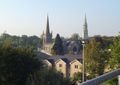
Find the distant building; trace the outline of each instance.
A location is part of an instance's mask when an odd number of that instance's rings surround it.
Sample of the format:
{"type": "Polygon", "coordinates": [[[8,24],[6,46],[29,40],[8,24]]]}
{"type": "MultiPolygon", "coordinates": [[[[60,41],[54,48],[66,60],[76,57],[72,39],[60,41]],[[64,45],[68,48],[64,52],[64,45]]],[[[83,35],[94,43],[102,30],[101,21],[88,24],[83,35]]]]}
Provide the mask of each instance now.
{"type": "Polygon", "coordinates": [[[74,77],[79,71],[81,74],[82,70],[82,66],[81,59],[82,61],[81,55],[75,55],[77,56],[73,55],[67,55],[63,56],[59,56],[49,57],[49,58],[44,60],[45,63],[47,64],[48,68],[53,68],[62,73],[60,74],[63,75],[65,77],[70,78],[74,78],[74,77]]]}
{"type": "Polygon", "coordinates": [[[67,71],[67,63],[62,59],[57,59],[59,60],[55,61],[55,69],[60,72],[61,72],[61,74],[65,77],[66,77],[67,71]]]}
{"type": "MultiPolygon", "coordinates": [[[[63,40],[64,53],[67,54],[77,54],[81,53],[82,45],[82,44],[81,40],[76,41],[74,40],[63,40]]],[[[53,44],[52,37],[52,32],[50,32],[49,22],[49,18],[47,15],[47,21],[45,34],[43,31],[43,49],[45,53],[50,54],[51,54],[51,47],[52,49],[54,42],[53,44]]],[[[85,22],[83,26],[82,39],[87,40],[88,39],[88,35],[87,22],[86,15],[85,18],[85,22]]]]}
{"type": "MultiPolygon", "coordinates": [[[[79,71],[81,74],[82,70],[82,62],[81,64],[82,58],[82,51],[81,53],[82,45],[82,41],[80,40],[68,40],[62,39],[63,43],[63,44],[65,55],[59,56],[54,56],[49,54],[51,54],[51,50],[53,46],[54,43],[52,41],[52,31],[50,34],[49,19],[47,15],[47,17],[46,32],[44,33],[43,31],[43,51],[39,52],[37,56],[38,56],[39,59],[44,61],[47,64],[48,68],[54,68],[58,71],[62,73],[61,74],[65,77],[70,78],[74,78],[74,77],[79,71]]],[[[83,40],[88,40],[88,35],[87,22],[86,15],[85,18],[85,22],[83,26],[82,39],[83,40]]]]}
{"type": "Polygon", "coordinates": [[[51,49],[53,45],[52,38],[52,32],[50,33],[49,21],[49,17],[47,15],[47,21],[46,28],[46,32],[44,33],[43,31],[43,50],[47,53],[51,53],[51,49]]]}
{"type": "Polygon", "coordinates": [[[64,53],[67,54],[72,54],[76,55],[77,54],[81,54],[82,46],[82,42],[80,40],[74,41],[76,40],[65,40],[63,41],[64,53]]]}
{"type": "Polygon", "coordinates": [[[70,62],[70,77],[73,78],[78,72],[82,73],[82,63],[79,63],[81,62],[77,59],[74,59],[74,60],[70,62]]]}
{"type": "Polygon", "coordinates": [[[85,14],[85,21],[83,25],[82,38],[84,40],[88,40],[88,28],[86,27],[88,27],[87,23],[87,19],[85,14]]]}
{"type": "Polygon", "coordinates": [[[44,60],[44,63],[47,64],[48,68],[50,68],[50,69],[54,67],[54,61],[51,59],[48,59],[44,60]]]}

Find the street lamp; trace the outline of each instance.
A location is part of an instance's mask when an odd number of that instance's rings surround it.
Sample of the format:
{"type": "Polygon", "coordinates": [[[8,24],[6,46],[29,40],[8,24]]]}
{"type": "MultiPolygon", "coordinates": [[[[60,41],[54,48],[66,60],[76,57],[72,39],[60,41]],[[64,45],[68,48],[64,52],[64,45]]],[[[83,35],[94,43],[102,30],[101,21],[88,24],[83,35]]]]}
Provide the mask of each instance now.
{"type": "Polygon", "coordinates": [[[86,81],[85,80],[85,75],[84,77],[85,71],[85,40],[82,40],[83,50],[82,63],[83,63],[82,68],[82,82],[86,81]]]}

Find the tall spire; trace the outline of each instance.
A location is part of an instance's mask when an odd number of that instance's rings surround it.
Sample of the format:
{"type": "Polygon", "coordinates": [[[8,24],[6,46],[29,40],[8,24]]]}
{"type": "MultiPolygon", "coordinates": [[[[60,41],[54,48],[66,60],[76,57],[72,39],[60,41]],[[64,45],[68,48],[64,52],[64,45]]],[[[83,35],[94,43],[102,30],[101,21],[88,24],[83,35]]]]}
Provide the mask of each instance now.
{"type": "Polygon", "coordinates": [[[85,15],[85,20],[83,25],[83,29],[82,36],[83,40],[87,40],[88,38],[88,31],[87,26],[87,22],[86,13],[85,15]]]}
{"type": "Polygon", "coordinates": [[[47,19],[46,30],[46,35],[48,35],[50,33],[49,28],[49,18],[47,14],[47,19]]]}
{"type": "Polygon", "coordinates": [[[49,18],[47,14],[47,20],[46,29],[45,38],[45,42],[48,43],[52,41],[52,37],[50,32],[49,23],[49,18]]]}
{"type": "Polygon", "coordinates": [[[84,25],[88,26],[87,25],[87,22],[86,13],[85,16],[85,20],[84,25]]]}

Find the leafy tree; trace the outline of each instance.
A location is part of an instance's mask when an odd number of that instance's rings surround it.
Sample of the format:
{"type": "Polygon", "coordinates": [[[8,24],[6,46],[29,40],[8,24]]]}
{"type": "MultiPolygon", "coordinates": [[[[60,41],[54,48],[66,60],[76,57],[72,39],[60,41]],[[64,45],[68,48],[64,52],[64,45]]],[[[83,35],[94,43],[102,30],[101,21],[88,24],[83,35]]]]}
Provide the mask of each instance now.
{"type": "Polygon", "coordinates": [[[74,33],[71,37],[72,40],[77,40],[75,41],[79,40],[80,36],[78,35],[80,34],[74,33]]]}
{"type": "Polygon", "coordinates": [[[86,73],[90,79],[103,74],[106,66],[108,65],[108,62],[110,57],[110,53],[107,51],[101,48],[102,44],[100,42],[96,42],[96,41],[94,38],[90,40],[89,43],[86,44],[85,49],[85,65],[86,73]]]}
{"type": "Polygon", "coordinates": [[[29,74],[33,74],[33,72],[34,72],[39,69],[40,69],[40,66],[42,66],[42,63],[41,63],[36,59],[34,53],[33,55],[32,49],[26,48],[14,48],[10,45],[8,43],[6,47],[6,42],[5,44],[0,46],[0,85],[25,85],[26,80],[29,75],[29,74]]]}
{"type": "Polygon", "coordinates": [[[51,50],[53,52],[50,52],[54,55],[63,55],[64,51],[63,47],[63,43],[58,33],[55,39],[55,42],[51,50]]]}
{"type": "Polygon", "coordinates": [[[79,72],[75,74],[74,77],[73,81],[77,82],[76,81],[82,82],[82,74],[83,73],[79,72]]]}
{"type": "Polygon", "coordinates": [[[102,85],[118,85],[118,79],[116,78],[111,79],[113,80],[109,80],[103,83],[102,85]]]}
{"type": "Polygon", "coordinates": [[[96,42],[100,42],[101,44],[101,48],[104,49],[108,49],[108,48],[112,43],[113,45],[113,41],[114,37],[101,36],[99,35],[100,36],[96,36],[92,37],[95,38],[96,42]]]}
{"type": "Polygon", "coordinates": [[[0,42],[1,44],[5,42],[4,41],[8,40],[11,41],[11,45],[14,47],[34,47],[32,48],[36,51],[38,47],[40,47],[38,48],[42,47],[42,42],[41,44],[42,40],[42,39],[36,36],[32,36],[22,35],[21,37],[19,36],[14,36],[16,35],[13,36],[5,33],[1,35],[0,38],[0,42]]]}
{"type": "Polygon", "coordinates": [[[27,82],[26,81],[26,85],[70,85],[73,83],[68,79],[64,78],[60,73],[53,69],[45,69],[38,71],[33,74],[35,75],[30,75],[27,82]]]}
{"type": "Polygon", "coordinates": [[[114,42],[112,46],[111,44],[111,58],[109,62],[112,69],[115,69],[120,68],[120,35],[118,36],[114,39],[114,42]]]}

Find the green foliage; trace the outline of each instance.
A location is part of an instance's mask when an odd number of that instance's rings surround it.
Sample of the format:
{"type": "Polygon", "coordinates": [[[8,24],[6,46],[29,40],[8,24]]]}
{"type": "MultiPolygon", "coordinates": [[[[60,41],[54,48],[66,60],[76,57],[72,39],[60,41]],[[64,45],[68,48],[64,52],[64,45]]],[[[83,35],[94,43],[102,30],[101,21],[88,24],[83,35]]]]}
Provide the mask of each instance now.
{"type": "Polygon", "coordinates": [[[50,52],[54,55],[63,55],[64,51],[63,47],[63,43],[58,33],[55,39],[55,42],[51,50],[53,52],[50,52]]]}
{"type": "Polygon", "coordinates": [[[75,74],[74,77],[73,81],[77,81],[82,82],[82,73],[79,72],[75,74]]]}
{"type": "Polygon", "coordinates": [[[109,63],[110,63],[111,68],[114,69],[120,68],[120,36],[117,36],[114,41],[113,45],[111,45],[111,55],[112,55],[109,63]]]}
{"type": "Polygon", "coordinates": [[[89,76],[88,75],[88,79],[90,79],[103,74],[106,66],[108,65],[108,60],[109,62],[110,55],[109,51],[102,49],[102,43],[100,42],[96,42],[96,39],[94,38],[92,39],[86,44],[85,49],[85,66],[86,72],[89,76]]]}
{"type": "Polygon", "coordinates": [[[33,55],[32,49],[26,48],[14,48],[11,46],[9,46],[6,42],[5,44],[0,46],[0,85],[25,85],[26,80],[29,74],[33,74],[32,73],[40,68],[40,65],[42,66],[42,62],[41,65],[40,62],[36,59],[34,53],[33,55]]]}
{"type": "Polygon", "coordinates": [[[69,79],[65,79],[62,75],[55,70],[51,69],[47,70],[49,69],[43,69],[43,70],[35,72],[34,75],[30,75],[27,82],[26,81],[26,85],[71,85],[71,83],[69,79]]]}
{"type": "Polygon", "coordinates": [[[71,38],[69,39],[77,41],[77,40],[81,39],[80,38],[79,34],[75,33],[71,36],[71,38]]]}
{"type": "Polygon", "coordinates": [[[118,85],[118,79],[116,78],[111,79],[113,80],[109,80],[103,83],[102,85],[118,85]]]}
{"type": "Polygon", "coordinates": [[[60,73],[55,70],[51,69],[49,70],[46,66],[45,64],[44,66],[42,62],[37,60],[36,56],[33,52],[33,49],[29,48],[22,48],[20,47],[16,48],[12,47],[10,42],[6,43],[5,43],[1,45],[0,43],[0,85],[71,85],[71,81],[68,79],[64,78],[61,74],[62,73],[60,73]]]}
{"type": "Polygon", "coordinates": [[[22,35],[21,37],[19,36],[14,36],[4,33],[4,35],[3,33],[1,37],[0,35],[0,44],[4,43],[6,41],[10,42],[13,47],[33,47],[35,51],[36,50],[37,50],[38,47],[42,47],[42,39],[38,38],[40,37],[34,36],[29,36],[29,37],[26,35],[22,35]]]}
{"type": "Polygon", "coordinates": [[[101,47],[102,49],[106,49],[112,44],[113,44],[114,37],[110,37],[104,36],[103,37],[99,36],[94,36],[94,37],[96,41],[96,42],[100,42],[101,43],[101,47]]]}

